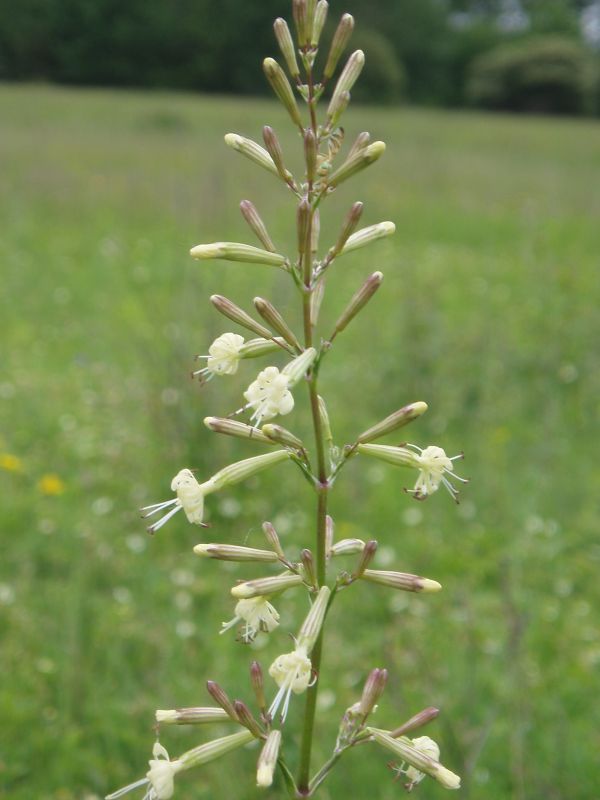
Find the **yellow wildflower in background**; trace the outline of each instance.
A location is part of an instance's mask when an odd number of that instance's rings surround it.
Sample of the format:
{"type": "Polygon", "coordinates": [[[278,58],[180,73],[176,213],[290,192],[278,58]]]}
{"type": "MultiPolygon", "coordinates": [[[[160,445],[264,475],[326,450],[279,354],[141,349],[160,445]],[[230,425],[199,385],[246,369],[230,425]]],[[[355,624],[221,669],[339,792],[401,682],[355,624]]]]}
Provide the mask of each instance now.
{"type": "Polygon", "coordinates": [[[63,480],[55,473],[47,473],[42,476],[38,483],[38,488],[41,493],[46,495],[53,496],[61,495],[65,491],[66,486],[63,480]]]}
{"type": "Polygon", "coordinates": [[[8,453],[2,453],[0,456],[0,468],[10,472],[23,472],[23,464],[22,460],[18,457],[12,454],[8,453]]]}

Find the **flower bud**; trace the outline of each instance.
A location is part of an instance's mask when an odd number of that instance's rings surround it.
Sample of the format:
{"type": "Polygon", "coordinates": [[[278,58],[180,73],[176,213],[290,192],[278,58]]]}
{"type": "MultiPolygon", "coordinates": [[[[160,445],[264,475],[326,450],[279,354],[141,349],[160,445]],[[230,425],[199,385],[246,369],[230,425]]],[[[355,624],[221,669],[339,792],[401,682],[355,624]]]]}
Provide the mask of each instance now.
{"type": "Polygon", "coordinates": [[[328,118],[333,119],[336,115],[336,109],[340,103],[340,98],[345,94],[351,91],[364,66],[365,60],[364,52],[361,50],[356,50],[349,58],[338,80],[328,108],[327,114],[328,118]]]}
{"type": "Polygon", "coordinates": [[[310,249],[312,254],[314,255],[318,249],[319,245],[320,229],[320,212],[318,208],[314,210],[311,228],[311,236],[310,249]]]}
{"type": "Polygon", "coordinates": [[[259,596],[268,596],[303,584],[303,578],[299,575],[286,573],[281,575],[256,579],[238,584],[231,589],[232,596],[241,599],[247,599],[259,596]]]}
{"type": "Polygon", "coordinates": [[[307,44],[309,36],[307,14],[307,0],[293,0],[292,5],[292,12],[297,33],[298,43],[301,48],[307,44]]]}
{"type": "Polygon", "coordinates": [[[319,0],[316,6],[311,39],[311,44],[313,48],[317,48],[326,21],[329,5],[327,0],[319,0]]]}
{"type": "Polygon", "coordinates": [[[334,73],[340,58],[348,43],[352,34],[354,27],[354,18],[349,14],[344,14],[341,18],[332,40],[326,64],[323,73],[324,79],[328,81],[334,73]]]}
{"type": "Polygon", "coordinates": [[[442,587],[439,583],[433,580],[410,574],[400,572],[365,569],[359,577],[364,580],[374,583],[380,584],[391,588],[414,592],[421,592],[428,593],[440,591],[442,587]]]}
{"type": "Polygon", "coordinates": [[[384,445],[370,444],[358,444],[358,453],[370,456],[394,465],[409,466],[419,467],[416,458],[416,454],[407,448],[384,445]]]}
{"type": "Polygon", "coordinates": [[[359,152],[363,150],[369,145],[370,141],[370,134],[367,132],[361,132],[357,137],[354,142],[348,153],[347,158],[351,158],[352,157],[359,152]]]}
{"type": "Polygon", "coordinates": [[[237,749],[253,740],[254,736],[250,731],[243,731],[238,733],[223,737],[197,747],[183,754],[179,759],[182,764],[181,769],[187,769],[199,766],[210,762],[235,749],[237,749]]]}
{"type": "Polygon", "coordinates": [[[343,114],[346,110],[351,100],[351,95],[349,91],[345,91],[335,95],[330,103],[328,110],[328,127],[331,129],[335,128],[343,114]]]}
{"type": "Polygon", "coordinates": [[[257,738],[261,738],[263,734],[262,729],[250,711],[247,705],[240,700],[236,700],[234,703],[234,708],[238,717],[239,722],[245,727],[257,738]]]}
{"type": "Polygon", "coordinates": [[[311,294],[310,301],[310,321],[312,328],[317,325],[319,315],[325,290],[325,284],[324,280],[320,280],[316,285],[311,294]]]}
{"type": "Polygon", "coordinates": [[[297,638],[297,649],[305,649],[309,654],[316,642],[319,636],[328,606],[330,595],[330,589],[326,586],[322,586],[316,598],[313,603],[309,612],[303,623],[297,638]]]}
{"type": "Polygon", "coordinates": [[[210,417],[206,417],[203,422],[207,428],[215,432],[230,435],[238,438],[251,439],[262,444],[273,444],[272,440],[267,437],[258,429],[241,422],[226,418],[210,417]]]}
{"type": "Polygon", "coordinates": [[[263,138],[266,148],[276,167],[277,172],[283,180],[289,183],[292,180],[291,175],[285,167],[283,160],[283,154],[279,140],[274,131],[270,126],[263,126],[263,138]]]}
{"type": "Polygon", "coordinates": [[[334,537],[334,531],[335,527],[333,518],[327,514],[325,522],[325,549],[328,557],[333,547],[334,537]]]}
{"type": "Polygon", "coordinates": [[[338,255],[344,255],[352,251],[376,241],[381,238],[391,235],[395,233],[395,225],[391,222],[387,221],[372,225],[364,228],[351,235],[338,255]]]}
{"type": "Polygon", "coordinates": [[[214,259],[222,259],[237,262],[256,263],[279,267],[284,267],[286,260],[285,256],[242,243],[222,242],[203,244],[193,247],[189,252],[192,257],[199,260],[214,259]]]}
{"type": "Polygon", "coordinates": [[[348,305],[338,319],[335,325],[331,340],[339,333],[345,329],[350,322],[362,309],[368,302],[380,287],[383,279],[383,274],[379,271],[372,274],[355,294],[350,301],[348,305]]]}
{"type": "Polygon", "coordinates": [[[281,462],[289,458],[289,453],[285,450],[279,450],[272,453],[268,453],[243,460],[229,465],[213,475],[209,482],[214,487],[213,491],[246,479],[256,474],[266,468],[281,462]]]}
{"type": "Polygon", "coordinates": [[[372,670],[368,677],[364,687],[359,706],[359,712],[365,718],[372,712],[384,691],[387,682],[388,674],[386,669],[379,669],[377,668],[372,670]]]}
{"type": "Polygon", "coordinates": [[[278,171],[273,160],[267,151],[258,144],[252,140],[234,133],[227,133],[224,138],[227,145],[248,158],[252,161],[273,174],[278,175],[278,171]]]}
{"type": "Polygon", "coordinates": [[[336,187],[340,184],[379,159],[385,151],[385,143],[381,141],[376,141],[346,160],[330,177],[327,184],[332,188],[336,187]]]}
{"type": "Polygon", "coordinates": [[[359,201],[353,204],[343,223],[338,240],[330,252],[330,256],[334,256],[341,252],[349,238],[355,229],[359,222],[363,212],[364,204],[359,201]]]}
{"type": "Polygon", "coordinates": [[[252,688],[254,692],[258,706],[263,711],[266,707],[266,700],[264,692],[264,683],[263,672],[259,662],[255,660],[251,663],[250,670],[250,676],[252,688]]]}
{"type": "Polygon", "coordinates": [[[281,743],[281,730],[271,730],[260,754],[257,765],[257,786],[262,787],[268,787],[272,785],[274,773],[277,763],[278,756],[281,743]]]}
{"type": "Polygon", "coordinates": [[[276,248],[271,239],[265,225],[256,208],[252,202],[248,200],[242,200],[240,204],[240,208],[242,215],[265,249],[270,252],[276,252],[276,248]]]}
{"type": "Polygon", "coordinates": [[[410,740],[405,738],[399,739],[392,738],[387,731],[371,728],[368,730],[376,742],[392,752],[417,770],[434,778],[446,789],[460,789],[460,777],[446,768],[436,760],[426,755],[414,746],[410,740]]]}
{"type": "Polygon", "coordinates": [[[439,713],[439,709],[432,707],[428,707],[414,716],[397,728],[390,732],[390,735],[393,739],[407,734],[423,726],[438,717],[439,713]]]}
{"type": "Polygon", "coordinates": [[[157,710],[155,713],[156,722],[160,724],[173,724],[177,725],[200,724],[231,721],[231,717],[223,708],[205,707],[194,707],[190,708],[185,708],[169,710],[157,710]]]}
{"type": "Polygon", "coordinates": [[[310,347],[293,360],[286,365],[281,372],[289,377],[289,388],[297,384],[310,368],[316,358],[317,352],[314,347],[310,347]]]}
{"type": "Polygon", "coordinates": [[[332,556],[337,556],[361,553],[363,552],[365,546],[365,542],[358,538],[347,538],[339,541],[332,545],[329,550],[329,554],[332,556]]]}
{"type": "Polygon", "coordinates": [[[381,437],[402,427],[423,414],[428,408],[427,404],[421,401],[410,404],[398,410],[364,432],[356,439],[360,443],[367,443],[381,437]]]}
{"type": "Polygon", "coordinates": [[[282,337],[274,337],[271,339],[259,338],[246,341],[241,347],[239,353],[241,358],[254,358],[273,353],[282,349],[288,349],[282,337]]]}
{"type": "Polygon", "coordinates": [[[294,45],[289,28],[286,21],[282,18],[277,18],[273,24],[274,31],[279,47],[287,65],[289,71],[293,78],[298,78],[299,72],[294,45]]]}
{"type": "Polygon", "coordinates": [[[196,554],[203,557],[216,559],[225,561],[244,562],[277,562],[279,558],[276,552],[242,546],[214,543],[209,543],[207,544],[198,544],[193,549],[196,554]]]}
{"type": "Polygon", "coordinates": [[[298,249],[299,254],[302,256],[306,253],[307,248],[311,246],[308,240],[310,221],[311,208],[306,196],[300,202],[297,209],[297,227],[298,249]]]}
{"type": "Polygon", "coordinates": [[[264,522],[262,526],[263,532],[269,544],[272,548],[278,554],[280,558],[285,560],[285,555],[278,536],[274,527],[270,522],[264,522]]]}
{"type": "Polygon", "coordinates": [[[227,298],[223,296],[214,294],[210,297],[210,301],[219,312],[231,320],[248,329],[265,339],[272,339],[272,333],[262,325],[254,320],[248,314],[227,298]]]}
{"type": "Polygon", "coordinates": [[[314,558],[312,552],[308,549],[303,549],[301,553],[301,560],[303,568],[303,576],[306,583],[316,589],[318,586],[314,558]]]}
{"type": "Polygon", "coordinates": [[[236,712],[232,703],[225,691],[224,691],[220,685],[213,681],[207,681],[207,690],[220,707],[226,712],[233,721],[238,721],[236,712]]]}
{"type": "Polygon", "coordinates": [[[268,423],[262,426],[262,431],[269,440],[283,445],[299,451],[304,451],[304,445],[302,441],[292,433],[280,425],[268,423]]]}
{"type": "Polygon", "coordinates": [[[284,72],[276,61],[271,58],[266,58],[263,62],[263,70],[268,81],[277,97],[288,112],[293,122],[302,129],[302,122],[299,110],[293,92],[292,88],[284,72]]]}
{"type": "Polygon", "coordinates": [[[298,351],[302,351],[302,347],[289,326],[282,316],[272,304],[267,300],[260,297],[255,297],[253,301],[255,308],[264,320],[276,331],[282,336],[285,341],[298,351]]]}
{"type": "Polygon", "coordinates": [[[377,540],[369,540],[365,545],[362,551],[361,557],[353,574],[353,578],[360,578],[375,555],[378,545],[377,540]]]}
{"type": "Polygon", "coordinates": [[[317,144],[315,135],[311,127],[305,131],[304,138],[304,146],[307,180],[311,183],[314,181],[317,168],[317,144]]]}

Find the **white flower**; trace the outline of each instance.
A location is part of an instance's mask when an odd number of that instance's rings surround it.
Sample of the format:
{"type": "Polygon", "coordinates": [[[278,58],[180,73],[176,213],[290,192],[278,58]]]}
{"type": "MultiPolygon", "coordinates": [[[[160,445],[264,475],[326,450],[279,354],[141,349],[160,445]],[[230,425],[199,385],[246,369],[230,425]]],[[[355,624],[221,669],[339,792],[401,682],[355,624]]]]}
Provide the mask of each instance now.
{"type": "Polygon", "coordinates": [[[415,445],[407,445],[416,451],[414,458],[414,465],[419,469],[419,474],[413,490],[406,490],[418,500],[424,500],[438,489],[441,482],[455,501],[459,493],[446,476],[446,474],[463,483],[467,484],[468,480],[460,477],[453,472],[453,461],[464,458],[463,454],[449,458],[443,449],[437,446],[429,446],[423,449],[415,445]]]}
{"type": "Polygon", "coordinates": [[[291,375],[279,371],[278,367],[270,366],[259,373],[255,381],[253,381],[243,395],[248,402],[247,407],[255,409],[250,419],[259,427],[262,421],[268,421],[278,415],[285,415],[292,411],[294,404],[294,400],[289,388],[291,381],[291,375]]]}
{"type": "Polygon", "coordinates": [[[190,523],[202,525],[204,498],[205,494],[212,488],[210,481],[200,484],[189,469],[183,469],[172,479],[171,489],[177,493],[176,498],[141,508],[145,519],[169,508],[168,512],[163,515],[158,521],[149,526],[148,530],[153,533],[163,526],[174,514],[183,509],[190,523]]]}
{"type": "MultiPolygon", "coordinates": [[[[425,756],[432,759],[436,762],[439,762],[440,750],[436,742],[427,736],[422,736],[411,740],[412,746],[425,756]]],[[[404,774],[408,780],[406,787],[409,791],[426,777],[426,773],[422,772],[413,766],[407,766],[405,761],[400,766],[394,768],[398,775],[404,774]]]]}
{"type": "Polygon", "coordinates": [[[154,758],[149,761],[150,768],[145,778],[130,784],[114,793],[107,796],[105,800],[115,800],[138,788],[147,787],[143,800],[168,800],[174,795],[174,776],[184,767],[180,760],[170,761],[168,752],[160,743],[156,742],[153,748],[153,754],[154,758]]]}
{"type": "Polygon", "coordinates": [[[238,334],[230,333],[225,333],[218,337],[209,348],[209,355],[205,356],[198,356],[198,358],[207,358],[207,364],[205,368],[192,372],[193,378],[197,375],[209,380],[216,375],[234,375],[237,371],[241,354],[241,349],[244,343],[244,338],[238,334]]]}
{"type": "Polygon", "coordinates": [[[281,715],[282,723],[285,719],[288,711],[291,693],[299,694],[305,691],[314,681],[312,677],[312,666],[305,647],[297,647],[293,652],[282,655],[275,659],[269,669],[269,673],[280,688],[269,709],[269,714],[273,719],[283,699],[284,703],[281,715]]]}
{"type": "Polygon", "coordinates": [[[241,638],[246,643],[252,642],[260,630],[269,633],[279,625],[279,614],[273,605],[263,595],[252,598],[242,599],[235,605],[235,617],[227,623],[222,624],[221,634],[230,629],[240,622],[244,622],[241,631],[241,638]]]}

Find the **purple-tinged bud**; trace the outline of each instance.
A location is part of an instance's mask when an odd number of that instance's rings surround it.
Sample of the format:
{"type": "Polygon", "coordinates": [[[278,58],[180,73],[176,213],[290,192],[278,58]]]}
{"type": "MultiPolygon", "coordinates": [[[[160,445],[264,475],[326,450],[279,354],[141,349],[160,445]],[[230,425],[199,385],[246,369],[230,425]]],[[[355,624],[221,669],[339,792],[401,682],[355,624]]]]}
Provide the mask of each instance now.
{"type": "Polygon", "coordinates": [[[203,557],[226,561],[239,562],[249,562],[272,563],[280,560],[276,552],[242,546],[217,543],[208,543],[206,544],[198,544],[193,549],[196,554],[203,557]]]}
{"type": "Polygon", "coordinates": [[[389,735],[393,738],[406,735],[411,732],[427,724],[437,718],[440,712],[436,707],[428,707],[412,717],[407,721],[397,728],[391,731],[389,735]]]}
{"type": "Polygon", "coordinates": [[[263,730],[254,717],[245,703],[237,699],[234,703],[234,709],[237,715],[239,722],[245,727],[257,738],[262,738],[263,734],[263,730]]]}
{"type": "Polygon", "coordinates": [[[356,315],[360,312],[373,296],[379,288],[383,279],[383,274],[380,272],[375,272],[370,276],[352,298],[345,310],[342,313],[335,324],[334,331],[329,341],[332,341],[338,333],[342,332],[356,315]]]}
{"type": "Polygon", "coordinates": [[[209,693],[215,701],[229,716],[232,720],[238,722],[238,718],[233,704],[226,693],[218,683],[209,680],[206,685],[209,693]]]}
{"type": "Polygon", "coordinates": [[[274,131],[270,126],[263,126],[263,138],[265,145],[267,151],[274,163],[277,171],[281,178],[289,184],[292,179],[291,173],[285,168],[282,149],[279,140],[274,131]]]}
{"type": "Polygon", "coordinates": [[[406,573],[365,569],[359,577],[364,580],[386,586],[392,588],[407,591],[429,593],[441,591],[442,586],[437,581],[406,573]]]}
{"type": "Polygon", "coordinates": [[[273,441],[267,437],[258,429],[241,422],[226,418],[210,417],[205,417],[204,422],[205,426],[211,431],[245,439],[251,439],[261,444],[273,444],[273,441]]]}
{"type": "Polygon", "coordinates": [[[263,62],[263,70],[266,77],[274,92],[296,125],[302,128],[302,122],[297,104],[289,81],[284,72],[277,62],[271,58],[266,58],[263,62]]]}
{"type": "Polygon", "coordinates": [[[256,309],[263,319],[292,347],[298,351],[302,351],[302,347],[291,329],[280,313],[269,301],[260,297],[254,297],[253,302],[256,309]]]}
{"type": "Polygon", "coordinates": [[[254,692],[258,707],[263,711],[266,709],[266,700],[264,692],[264,681],[263,672],[259,662],[255,660],[251,663],[250,670],[250,676],[252,688],[254,692]]]}
{"type": "Polygon", "coordinates": [[[298,43],[301,48],[305,46],[308,42],[309,38],[307,11],[307,0],[293,0],[292,11],[294,21],[297,33],[298,43]]]}
{"type": "Polygon", "coordinates": [[[330,252],[330,257],[337,255],[344,247],[348,239],[356,228],[359,222],[363,212],[364,206],[362,202],[358,201],[353,204],[344,221],[338,239],[336,243],[330,252]]]}
{"type": "Polygon", "coordinates": [[[377,668],[372,670],[367,679],[365,684],[359,706],[359,710],[361,714],[365,718],[373,711],[381,696],[386,686],[388,675],[387,670],[377,668]]]}
{"type": "Polygon", "coordinates": [[[269,544],[272,548],[278,554],[280,558],[285,560],[285,554],[281,545],[280,540],[272,523],[265,521],[262,526],[263,532],[269,544]]]}
{"type": "Polygon", "coordinates": [[[311,207],[308,200],[305,196],[300,202],[297,209],[297,224],[298,252],[302,257],[310,246],[310,244],[308,240],[311,214],[311,207]]]}
{"type": "Polygon", "coordinates": [[[304,138],[304,147],[307,179],[309,183],[313,182],[315,178],[317,169],[317,144],[315,135],[312,128],[308,128],[305,133],[304,138]]]}
{"type": "Polygon", "coordinates": [[[360,578],[373,558],[377,550],[378,544],[376,540],[370,540],[366,542],[356,569],[353,574],[353,578],[360,578]]]}
{"type": "Polygon", "coordinates": [[[265,225],[256,208],[252,202],[248,200],[242,200],[240,204],[240,210],[245,220],[251,229],[255,234],[265,249],[271,252],[276,252],[276,248],[271,239],[265,225]]]}
{"type": "Polygon", "coordinates": [[[323,73],[324,79],[328,81],[334,73],[340,58],[348,43],[352,34],[354,27],[354,18],[349,14],[344,14],[341,18],[332,40],[326,64],[323,73]]]}
{"type": "Polygon", "coordinates": [[[268,423],[262,426],[262,433],[273,443],[278,443],[298,451],[304,451],[304,445],[302,441],[292,433],[280,425],[268,423]]]}
{"type": "Polygon", "coordinates": [[[222,314],[231,320],[253,332],[262,338],[269,339],[273,338],[272,332],[254,320],[244,311],[226,297],[219,295],[211,295],[210,300],[214,307],[222,314]]]}
{"type": "Polygon", "coordinates": [[[362,553],[365,546],[365,542],[358,538],[346,538],[339,541],[332,545],[328,551],[330,556],[336,556],[362,553]]]}
{"type": "Polygon", "coordinates": [[[354,142],[348,153],[347,158],[351,158],[359,152],[363,150],[369,145],[370,141],[370,134],[367,132],[361,132],[357,137],[354,142]]]}
{"type": "Polygon", "coordinates": [[[282,18],[277,18],[273,24],[274,31],[279,47],[287,65],[289,71],[293,78],[298,78],[299,72],[294,45],[289,28],[286,21],[282,18]]]}
{"type": "Polygon", "coordinates": [[[305,581],[315,589],[318,587],[318,584],[314,559],[312,552],[308,549],[303,549],[301,553],[301,559],[305,581]]]}
{"type": "Polygon", "coordinates": [[[402,427],[421,416],[429,408],[425,402],[419,401],[405,406],[387,417],[361,434],[357,439],[359,443],[364,444],[370,442],[396,430],[402,427]]]}

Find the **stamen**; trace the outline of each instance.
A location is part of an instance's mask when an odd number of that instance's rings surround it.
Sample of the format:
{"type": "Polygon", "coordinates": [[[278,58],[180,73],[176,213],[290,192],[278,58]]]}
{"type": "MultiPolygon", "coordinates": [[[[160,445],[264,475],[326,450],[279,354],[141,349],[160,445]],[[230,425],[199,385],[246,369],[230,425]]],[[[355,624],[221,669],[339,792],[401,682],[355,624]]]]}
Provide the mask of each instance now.
{"type": "MultiPolygon", "coordinates": [[[[105,800],[115,800],[136,789],[149,784],[149,778],[143,778],[120,789],[110,795],[106,796],[105,800]]],[[[148,797],[148,792],[145,796],[148,797]]]]}
{"type": "Polygon", "coordinates": [[[154,524],[148,527],[148,531],[153,534],[158,530],[173,516],[181,509],[181,505],[177,505],[176,507],[172,509],[164,516],[154,524]]]}
{"type": "Polygon", "coordinates": [[[146,506],[141,508],[140,511],[148,511],[149,513],[142,515],[144,519],[145,518],[149,517],[160,511],[165,508],[178,502],[178,498],[174,498],[167,501],[163,501],[159,503],[146,506]]]}

